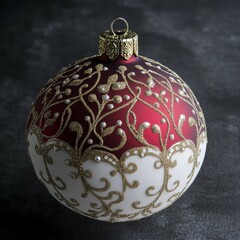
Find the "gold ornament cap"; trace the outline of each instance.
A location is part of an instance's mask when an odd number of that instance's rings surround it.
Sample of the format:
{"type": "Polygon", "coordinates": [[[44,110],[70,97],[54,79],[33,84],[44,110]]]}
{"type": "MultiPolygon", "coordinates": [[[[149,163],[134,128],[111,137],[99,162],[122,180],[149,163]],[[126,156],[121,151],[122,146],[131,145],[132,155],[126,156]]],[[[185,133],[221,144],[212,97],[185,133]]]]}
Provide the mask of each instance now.
{"type": "Polygon", "coordinates": [[[120,56],[127,60],[133,55],[138,56],[138,35],[134,32],[129,30],[129,26],[127,21],[123,18],[119,17],[114,20],[111,24],[111,30],[107,30],[101,34],[99,36],[99,46],[98,50],[100,55],[106,54],[109,58],[110,60],[114,60],[116,57],[120,56]],[[120,29],[118,30],[114,29],[114,23],[119,20],[123,21],[125,23],[126,27],[125,29],[120,29]]]}

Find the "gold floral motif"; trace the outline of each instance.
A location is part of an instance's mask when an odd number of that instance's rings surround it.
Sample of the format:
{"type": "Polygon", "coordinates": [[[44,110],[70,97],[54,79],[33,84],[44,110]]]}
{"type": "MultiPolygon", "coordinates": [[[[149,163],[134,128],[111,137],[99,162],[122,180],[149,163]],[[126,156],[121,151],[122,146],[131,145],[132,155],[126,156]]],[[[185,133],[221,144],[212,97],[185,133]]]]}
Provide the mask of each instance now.
{"type": "Polygon", "coordinates": [[[51,185],[55,191],[55,195],[59,201],[63,202],[74,211],[83,215],[93,218],[108,217],[110,223],[122,219],[135,220],[143,216],[150,216],[153,210],[158,208],[163,204],[159,200],[164,192],[172,192],[178,189],[180,181],[175,181],[170,187],[169,182],[171,176],[169,171],[177,166],[173,156],[176,152],[183,152],[186,148],[191,149],[193,155],[187,160],[192,167],[186,186],[169,197],[168,202],[171,203],[180,197],[184,192],[192,179],[199,164],[200,144],[207,140],[205,120],[200,106],[196,105],[197,101],[191,90],[178,75],[166,67],[157,62],[147,58],[141,57],[145,62],[146,67],[138,65],[134,66],[136,70],[147,76],[146,82],[137,80],[132,74],[128,72],[126,66],[119,66],[115,73],[107,78],[106,84],[99,84],[104,66],[100,64],[90,68],[91,58],[78,61],[68,67],[61,70],[54,78],[50,79],[48,83],[38,96],[43,96],[43,107],[39,113],[33,104],[29,118],[29,126],[26,132],[26,138],[34,133],[37,137],[39,144],[35,146],[35,152],[43,157],[47,178],[40,171],[41,180],[46,186],[51,185]],[[132,208],[138,211],[130,214],[121,209],[113,210],[112,206],[123,201],[126,190],[130,188],[138,188],[139,182],[135,180],[129,183],[126,175],[135,173],[138,169],[136,164],[132,162],[126,164],[126,159],[134,154],[140,157],[153,156],[158,160],[154,163],[154,169],[163,169],[164,175],[163,185],[158,189],[153,186],[148,186],[145,191],[146,196],[155,198],[150,204],[144,205],[140,200],[132,203],[132,208]],[[85,198],[91,193],[99,202],[91,202],[91,209],[86,212],[81,211],[81,203],[74,199],[68,199],[60,192],[69,187],[60,177],[53,178],[48,165],[52,165],[54,160],[49,155],[49,151],[54,149],[65,150],[72,158],[65,162],[76,170],[69,175],[75,179],[80,178],[84,187],[84,192],[81,197],[85,198]],[[93,186],[87,181],[92,178],[92,172],[83,168],[84,161],[94,160],[97,156],[99,160],[98,165],[102,162],[109,164],[115,169],[109,173],[112,177],[119,173],[122,180],[122,191],[109,191],[111,183],[107,176],[100,179],[104,186],[97,188],[93,186]],[[127,140],[126,132],[117,124],[106,128],[100,125],[102,121],[123,108],[127,108],[127,114],[123,120],[132,136],[141,143],[142,147],[130,149],[119,158],[115,157],[114,152],[123,148],[127,140]],[[164,138],[159,124],[150,125],[146,121],[137,126],[136,121],[137,117],[134,112],[134,106],[138,101],[159,114],[159,119],[164,118],[168,127],[164,138]],[[79,122],[71,121],[72,111],[71,107],[77,103],[82,104],[89,113],[84,119],[88,124],[87,134],[83,135],[83,127],[79,122]],[[191,107],[195,116],[185,120],[185,116],[180,116],[176,124],[174,118],[174,106],[176,99],[183,101],[191,107]],[[76,133],[74,148],[58,138],[66,128],[76,133]],[[166,148],[170,137],[170,123],[172,123],[175,131],[181,139],[171,150],[166,148]],[[144,133],[147,128],[151,128],[152,133],[158,136],[160,148],[147,142],[144,133]],[[195,143],[184,136],[182,128],[185,123],[196,130],[196,139],[195,143]],[[119,135],[121,140],[117,146],[111,148],[105,145],[105,138],[114,134],[119,135]],[[57,118],[61,119],[57,133],[49,136],[42,132],[54,124],[57,118]],[[153,96],[156,102],[166,110],[170,118],[161,109],[146,101],[141,97],[144,92],[148,96],[153,96]],[[122,96],[118,93],[123,89],[128,89],[131,98],[122,105],[122,96]],[[52,107],[60,103],[67,103],[61,114],[52,112],[52,107]],[[92,133],[99,141],[85,148],[88,139],[92,133]],[[67,87],[78,88],[78,95],[69,97],[71,89],[67,87]],[[87,80],[95,76],[96,80],[92,86],[88,87],[87,80]],[[87,102],[95,103],[98,111],[94,113],[87,102]],[[99,100],[97,96],[91,92],[95,89],[104,96],[99,100]],[[111,89],[118,92],[114,97],[106,97],[111,89]],[[172,82],[178,85],[180,92],[173,91],[172,82]],[[164,91],[171,94],[167,103],[164,97],[164,91]],[[155,86],[160,86],[164,89],[161,93],[155,91],[155,86]],[[78,71],[84,69],[84,77],[79,78],[78,71]],[[105,111],[108,105],[114,102],[116,106],[105,111]],[[45,125],[42,129],[38,127],[38,122],[45,125]],[[68,101],[64,100],[60,96],[68,96],[68,101]],[[59,82],[59,78],[64,78],[64,82],[59,82]],[[132,88],[130,83],[134,83],[136,87],[132,88]],[[166,80],[160,82],[160,78],[166,80]],[[108,193],[104,195],[98,193],[108,193]]]}

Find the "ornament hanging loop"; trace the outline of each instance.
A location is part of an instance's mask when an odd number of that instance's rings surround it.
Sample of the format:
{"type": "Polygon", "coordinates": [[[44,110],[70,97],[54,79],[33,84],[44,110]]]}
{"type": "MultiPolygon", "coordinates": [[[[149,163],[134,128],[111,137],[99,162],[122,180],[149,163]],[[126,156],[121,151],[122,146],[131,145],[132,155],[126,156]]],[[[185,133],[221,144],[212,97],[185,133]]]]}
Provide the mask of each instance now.
{"type": "Polygon", "coordinates": [[[117,35],[119,35],[119,33],[124,35],[128,35],[127,34],[129,30],[129,26],[128,23],[124,18],[120,17],[117,18],[111,22],[111,30],[114,36],[117,35]],[[113,27],[115,22],[120,20],[123,21],[125,23],[126,27],[126,28],[122,30],[124,31],[114,31],[114,28],[113,27]]]}

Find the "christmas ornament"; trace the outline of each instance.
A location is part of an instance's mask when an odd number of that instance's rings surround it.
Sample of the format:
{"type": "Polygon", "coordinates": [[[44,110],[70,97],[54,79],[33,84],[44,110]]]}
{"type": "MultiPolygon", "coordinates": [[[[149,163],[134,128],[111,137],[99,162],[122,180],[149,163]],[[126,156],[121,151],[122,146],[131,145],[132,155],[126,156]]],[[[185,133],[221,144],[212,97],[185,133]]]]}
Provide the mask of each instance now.
{"type": "Polygon", "coordinates": [[[65,206],[78,213],[88,217],[104,221],[115,222],[137,220],[151,215],[169,206],[181,196],[192,183],[199,171],[204,158],[207,142],[206,127],[203,113],[192,91],[178,75],[158,62],[138,55],[138,37],[136,33],[129,30],[125,19],[117,18],[111,23],[111,29],[101,34],[99,38],[99,55],[82,59],[64,68],[52,78],[48,82],[38,95],[32,106],[27,123],[26,136],[29,155],[37,176],[53,196],[65,206]],[[126,25],[126,29],[114,30],[114,22],[121,19],[126,25]]]}

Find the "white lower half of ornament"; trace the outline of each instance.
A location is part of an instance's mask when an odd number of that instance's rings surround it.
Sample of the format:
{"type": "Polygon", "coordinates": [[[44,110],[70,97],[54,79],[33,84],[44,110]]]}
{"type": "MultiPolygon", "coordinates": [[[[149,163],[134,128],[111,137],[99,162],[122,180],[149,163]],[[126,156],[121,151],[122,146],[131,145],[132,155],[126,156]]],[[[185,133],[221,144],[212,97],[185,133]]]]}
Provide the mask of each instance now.
{"type": "Polygon", "coordinates": [[[81,159],[77,159],[73,149],[65,143],[58,140],[52,140],[45,143],[41,142],[37,134],[31,132],[27,135],[29,155],[37,176],[53,196],[65,206],[78,213],[88,217],[104,221],[117,222],[137,220],[151,215],[169,206],[181,196],[191,184],[197,175],[201,167],[205,154],[207,142],[206,133],[202,133],[199,138],[197,147],[192,141],[188,140],[176,143],[169,149],[165,152],[160,152],[159,150],[145,147],[132,149],[124,153],[120,160],[113,155],[104,151],[96,150],[98,151],[90,150],[84,154],[81,159]]]}

